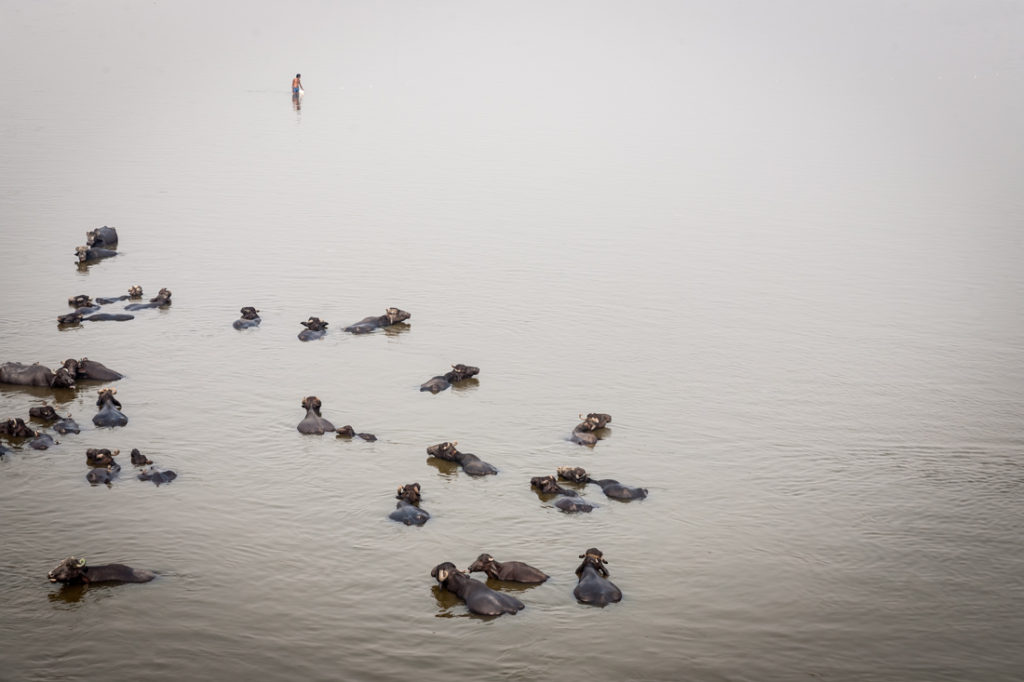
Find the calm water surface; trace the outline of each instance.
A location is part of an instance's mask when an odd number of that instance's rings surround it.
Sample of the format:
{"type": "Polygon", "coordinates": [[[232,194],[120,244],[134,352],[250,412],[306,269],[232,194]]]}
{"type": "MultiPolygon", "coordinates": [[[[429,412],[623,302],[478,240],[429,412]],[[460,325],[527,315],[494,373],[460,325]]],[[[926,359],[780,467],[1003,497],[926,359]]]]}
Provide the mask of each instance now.
{"type": "Polygon", "coordinates": [[[629,679],[634,680],[1020,680],[1024,598],[1024,269],[1024,149],[1024,9],[1015,2],[739,2],[133,3],[0,3],[0,53],[7,65],[0,102],[0,227],[2,234],[0,361],[58,363],[86,355],[128,375],[115,385],[130,421],[124,429],[93,428],[95,384],[68,391],[0,388],[0,418],[22,416],[46,400],[84,426],[48,451],[17,450],[0,459],[1,680],[629,679]],[[483,551],[542,567],[553,579],[515,592],[528,607],[513,617],[478,619],[428,575],[443,560],[465,567],[483,551]],[[619,504],[588,488],[593,513],[567,516],[532,493],[528,481],[566,464],[650,489],[648,500],[619,504]],[[174,291],[170,309],[141,311],[133,321],[57,329],[69,295],[120,295],[132,284],[174,291]],[[45,573],[69,553],[156,570],[152,584],[59,589],[45,573]],[[112,488],[85,482],[88,447],[137,448],[180,478],[161,488],[135,480],[128,462],[112,488]],[[603,550],[624,601],[601,610],[572,599],[578,555],[593,545],[603,550]],[[378,435],[376,443],[297,434],[303,396],[319,395],[327,419],[378,435]],[[426,446],[453,439],[501,470],[481,480],[427,461],[426,446]],[[120,255],[85,270],[72,256],[89,228],[117,226],[120,255]],[[395,487],[418,480],[431,520],[420,529],[389,522],[395,487]],[[341,328],[393,305],[413,313],[407,328],[355,337],[341,328]],[[591,450],[566,440],[581,411],[613,414],[609,436],[591,450]],[[433,396],[416,388],[457,361],[480,366],[479,381],[433,396]],[[331,324],[323,341],[299,343],[299,321],[315,314],[331,324]],[[230,326],[244,304],[262,310],[262,327],[239,333],[230,326]],[[307,90],[299,109],[289,99],[288,84],[300,70],[307,90]]]}

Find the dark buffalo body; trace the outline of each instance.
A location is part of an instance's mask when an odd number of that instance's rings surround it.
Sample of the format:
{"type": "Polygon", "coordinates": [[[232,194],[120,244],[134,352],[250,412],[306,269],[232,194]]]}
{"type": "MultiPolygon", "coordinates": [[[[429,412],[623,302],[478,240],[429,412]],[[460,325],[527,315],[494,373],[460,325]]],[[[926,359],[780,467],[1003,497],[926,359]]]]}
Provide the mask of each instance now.
{"type": "Polygon", "coordinates": [[[485,572],[489,578],[504,581],[532,584],[537,584],[546,581],[549,577],[546,573],[525,563],[517,561],[497,562],[492,555],[484,553],[480,555],[474,563],[467,568],[471,572],[485,572]]]}
{"type": "Polygon", "coordinates": [[[171,305],[171,301],[172,293],[169,289],[161,288],[157,296],[153,297],[148,303],[133,303],[125,306],[124,310],[139,310],[151,308],[163,308],[171,305]]]}
{"type": "Polygon", "coordinates": [[[28,386],[59,388],[71,388],[75,386],[75,377],[63,367],[58,368],[56,372],[37,364],[28,365],[12,362],[0,363],[0,383],[28,386]]]}
{"type": "Polygon", "coordinates": [[[78,246],[75,251],[79,264],[87,264],[96,262],[108,258],[118,255],[116,251],[111,249],[95,247],[78,246]]]}
{"type": "Polygon", "coordinates": [[[584,555],[580,555],[583,561],[575,572],[578,577],[578,583],[574,590],[574,596],[582,603],[602,606],[622,600],[622,592],[608,578],[609,573],[604,565],[608,562],[603,559],[603,553],[595,548],[589,548],[584,555]]]}
{"type": "Polygon", "coordinates": [[[241,317],[232,323],[235,329],[245,329],[255,327],[261,323],[261,319],[256,308],[251,306],[247,306],[240,309],[241,317]]]}
{"type": "Polygon", "coordinates": [[[322,338],[327,332],[328,322],[324,321],[317,317],[310,317],[307,321],[299,323],[306,328],[297,335],[300,341],[309,341],[322,338]]]}
{"type": "Polygon", "coordinates": [[[335,431],[335,427],[332,423],[321,416],[320,411],[322,403],[316,396],[307,396],[302,401],[301,405],[306,411],[306,415],[297,426],[297,430],[304,434],[322,434],[329,431],[335,431]]]}
{"type": "Polygon", "coordinates": [[[137,479],[144,481],[151,481],[158,486],[165,483],[169,483],[177,478],[177,473],[171,470],[161,471],[152,468],[143,471],[138,474],[137,479]]]}
{"type": "Polygon", "coordinates": [[[377,329],[397,324],[410,318],[412,314],[393,307],[388,307],[384,315],[367,317],[358,322],[344,328],[344,331],[356,334],[369,333],[377,329]]]}
{"type": "Polygon", "coordinates": [[[452,370],[443,375],[435,376],[420,386],[420,391],[428,391],[435,394],[448,388],[452,385],[479,374],[479,368],[462,364],[457,365],[452,365],[452,370]]]}
{"type": "Polygon", "coordinates": [[[75,376],[76,380],[111,381],[117,381],[125,376],[109,368],[99,362],[84,358],[77,360],[68,358],[63,364],[66,369],[75,376]]]}
{"type": "Polygon", "coordinates": [[[420,499],[420,486],[417,482],[398,487],[397,496],[398,502],[394,511],[389,514],[389,518],[407,525],[423,526],[430,517],[429,513],[419,508],[420,499]]]}
{"type": "Polygon", "coordinates": [[[603,413],[590,413],[573,429],[571,440],[583,445],[593,446],[600,439],[596,432],[606,427],[612,420],[610,415],[603,413]]]}
{"type": "Polygon", "coordinates": [[[93,566],[87,566],[84,558],[80,559],[72,556],[65,559],[47,574],[50,582],[57,582],[69,584],[84,584],[106,582],[130,582],[139,583],[151,581],[156,577],[152,571],[141,569],[134,569],[122,564],[112,564],[93,566]]]}
{"type": "Polygon", "coordinates": [[[432,569],[431,574],[444,589],[452,592],[465,601],[468,609],[474,613],[487,616],[498,616],[506,613],[513,614],[524,608],[523,603],[514,597],[494,591],[485,584],[470,577],[459,571],[453,563],[445,562],[436,566],[432,569]]]}
{"type": "Polygon", "coordinates": [[[128,421],[128,417],[121,412],[121,404],[114,396],[116,389],[101,389],[98,393],[99,396],[95,404],[100,408],[98,413],[93,417],[92,421],[96,426],[105,427],[112,427],[125,426],[128,421]]]}
{"type": "Polygon", "coordinates": [[[496,468],[473,454],[459,452],[456,447],[457,442],[444,442],[427,448],[428,455],[449,461],[457,462],[467,474],[477,476],[497,474],[496,468]]]}
{"type": "Polygon", "coordinates": [[[88,246],[107,249],[116,250],[118,243],[118,235],[115,227],[104,226],[90,231],[86,233],[88,246]]]}
{"type": "Polygon", "coordinates": [[[24,420],[20,418],[11,418],[0,423],[0,434],[12,438],[33,438],[39,434],[26,424],[24,420]]]}

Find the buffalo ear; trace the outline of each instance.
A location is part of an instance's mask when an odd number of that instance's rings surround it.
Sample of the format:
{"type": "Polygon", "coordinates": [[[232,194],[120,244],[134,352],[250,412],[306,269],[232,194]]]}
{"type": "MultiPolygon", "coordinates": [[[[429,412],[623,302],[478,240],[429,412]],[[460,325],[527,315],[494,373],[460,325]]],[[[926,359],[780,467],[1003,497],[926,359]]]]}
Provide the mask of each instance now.
{"type": "Polygon", "coordinates": [[[579,555],[579,558],[583,558],[586,556],[584,555],[579,555]]]}

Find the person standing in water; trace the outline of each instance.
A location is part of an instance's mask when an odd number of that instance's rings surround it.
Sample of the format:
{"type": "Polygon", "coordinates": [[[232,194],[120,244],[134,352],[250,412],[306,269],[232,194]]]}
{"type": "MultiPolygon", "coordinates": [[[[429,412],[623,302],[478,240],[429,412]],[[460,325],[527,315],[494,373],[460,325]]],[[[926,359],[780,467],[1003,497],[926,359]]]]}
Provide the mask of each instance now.
{"type": "Polygon", "coordinates": [[[297,73],[292,83],[292,90],[293,96],[297,97],[303,88],[301,81],[301,74],[297,73]]]}

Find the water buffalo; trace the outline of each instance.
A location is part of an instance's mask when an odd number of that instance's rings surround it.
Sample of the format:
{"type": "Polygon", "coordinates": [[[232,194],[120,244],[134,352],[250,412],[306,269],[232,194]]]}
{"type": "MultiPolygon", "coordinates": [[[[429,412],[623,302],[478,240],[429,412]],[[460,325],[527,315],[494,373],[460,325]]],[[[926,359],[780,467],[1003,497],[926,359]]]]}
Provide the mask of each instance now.
{"type": "Polygon", "coordinates": [[[461,453],[456,449],[457,441],[455,442],[445,442],[428,447],[427,452],[430,456],[458,463],[467,474],[477,476],[496,474],[498,469],[483,461],[475,455],[470,453],[461,453]]]}
{"type": "Polygon", "coordinates": [[[69,298],[68,301],[69,306],[78,309],[85,308],[92,309],[96,309],[97,305],[93,301],[88,295],[81,294],[69,298]]]}
{"type": "Polygon", "coordinates": [[[388,307],[384,315],[376,317],[367,317],[356,323],[345,327],[343,331],[350,332],[356,334],[368,333],[380,328],[390,326],[405,321],[411,317],[410,313],[401,310],[393,307],[388,307]]]}
{"type": "Polygon", "coordinates": [[[582,467],[559,467],[557,471],[559,478],[579,483],[593,483],[601,487],[606,496],[614,499],[623,500],[644,499],[648,494],[648,490],[644,488],[626,486],[613,479],[593,479],[582,467]]]}
{"type": "Polygon", "coordinates": [[[111,381],[115,381],[124,378],[124,375],[109,368],[99,362],[84,357],[80,360],[68,359],[64,361],[63,366],[78,380],[111,381]]]}
{"type": "Polygon", "coordinates": [[[309,341],[322,338],[326,333],[328,322],[324,321],[317,317],[310,317],[307,321],[299,323],[306,328],[298,334],[299,341],[309,341]]]}
{"type": "Polygon", "coordinates": [[[110,486],[117,476],[121,469],[120,465],[116,463],[112,463],[105,467],[100,467],[92,468],[86,475],[87,481],[94,486],[104,484],[110,486]]]}
{"type": "Polygon", "coordinates": [[[96,426],[107,427],[125,426],[129,420],[119,409],[123,406],[114,396],[116,389],[105,388],[98,391],[98,398],[95,404],[100,408],[98,413],[93,417],[92,421],[96,426]]]}
{"type": "Polygon", "coordinates": [[[608,572],[604,565],[608,563],[603,557],[603,553],[595,548],[589,548],[584,555],[578,555],[584,560],[575,572],[578,577],[578,582],[573,593],[577,600],[583,603],[602,606],[615,602],[619,602],[622,598],[622,594],[618,587],[608,580],[608,572]]]}
{"type": "Polygon", "coordinates": [[[142,454],[139,449],[135,448],[130,451],[130,461],[133,466],[143,466],[150,465],[154,463],[142,454]]]}
{"type": "Polygon", "coordinates": [[[35,436],[28,444],[29,447],[36,450],[45,450],[59,443],[56,441],[48,434],[36,432],[35,436]]]}
{"type": "Polygon", "coordinates": [[[29,386],[57,388],[73,388],[75,384],[75,377],[66,368],[60,367],[55,372],[38,364],[26,365],[21,363],[7,362],[0,365],[0,383],[29,386]]]}
{"type": "Polygon", "coordinates": [[[515,597],[497,592],[488,587],[484,583],[471,578],[458,570],[452,562],[444,562],[434,567],[431,572],[431,576],[435,578],[442,588],[452,592],[465,601],[468,609],[472,612],[480,615],[495,616],[507,613],[514,614],[526,606],[515,597]]]}
{"type": "Polygon", "coordinates": [[[583,445],[592,446],[599,440],[599,436],[595,432],[605,428],[612,420],[610,415],[602,413],[589,413],[573,430],[571,440],[583,445]]]}
{"type": "Polygon", "coordinates": [[[53,424],[53,429],[57,432],[62,435],[70,433],[76,434],[80,433],[80,427],[74,419],[70,415],[53,424]]]}
{"type": "Polygon", "coordinates": [[[351,425],[345,425],[345,426],[337,428],[337,433],[336,438],[350,439],[357,436],[367,442],[373,442],[377,440],[377,438],[374,434],[362,432],[357,433],[351,425]]]}
{"type": "Polygon", "coordinates": [[[146,481],[153,481],[157,486],[173,481],[178,476],[173,470],[161,471],[151,468],[139,473],[137,477],[139,480],[146,481]]]}
{"type": "Polygon", "coordinates": [[[422,526],[430,518],[430,514],[418,506],[420,502],[420,483],[412,483],[399,487],[396,497],[399,500],[394,511],[389,514],[389,518],[407,525],[413,525],[422,526]]]}
{"type": "Polygon", "coordinates": [[[120,450],[111,450],[107,448],[90,448],[86,450],[87,466],[103,468],[110,466],[115,463],[114,458],[119,454],[120,450]]]}
{"type": "Polygon", "coordinates": [[[335,431],[335,427],[332,423],[321,416],[320,410],[322,403],[316,396],[307,396],[302,401],[301,405],[306,411],[306,415],[297,426],[297,430],[301,433],[306,434],[323,434],[329,431],[335,431]]]}
{"type": "Polygon", "coordinates": [[[151,299],[148,303],[135,303],[129,304],[124,307],[125,310],[138,310],[152,308],[164,308],[171,305],[172,292],[166,288],[161,288],[156,296],[151,299]]]}
{"type": "Polygon", "coordinates": [[[103,226],[86,232],[88,247],[99,247],[109,249],[116,249],[118,244],[118,237],[116,228],[107,226],[103,226]]]}
{"type": "Polygon", "coordinates": [[[547,574],[525,563],[517,561],[497,562],[492,555],[484,553],[479,555],[476,561],[468,567],[468,572],[485,572],[489,578],[504,581],[532,584],[542,583],[549,578],[547,574]]]}
{"type": "Polygon", "coordinates": [[[256,308],[251,306],[247,306],[240,309],[241,317],[232,323],[233,328],[241,330],[256,327],[261,323],[261,319],[256,308]]]}
{"type": "Polygon", "coordinates": [[[531,485],[544,500],[554,495],[558,496],[553,505],[565,512],[591,512],[595,506],[585,500],[575,491],[564,488],[558,485],[554,476],[531,477],[531,485]]]}
{"type": "Polygon", "coordinates": [[[29,408],[29,414],[30,418],[42,421],[49,422],[55,421],[61,419],[60,415],[55,410],[51,405],[44,405],[42,406],[37,406],[29,408]]]}
{"type": "Polygon", "coordinates": [[[87,567],[85,558],[77,558],[72,556],[66,558],[52,570],[48,574],[49,581],[70,584],[112,582],[127,582],[140,583],[152,581],[156,576],[152,571],[141,569],[134,569],[121,564],[111,564],[87,567]]]}
{"type": "Polygon", "coordinates": [[[105,248],[96,247],[78,246],[75,251],[79,264],[81,265],[93,263],[103,259],[109,258],[117,255],[117,251],[105,248]]]}
{"type": "Polygon", "coordinates": [[[76,325],[84,321],[126,321],[134,319],[134,315],[123,313],[104,313],[100,312],[89,314],[82,313],[81,309],[77,311],[63,315],[58,315],[57,320],[59,326],[69,326],[76,325]]]}
{"type": "Polygon", "coordinates": [[[133,285],[128,289],[128,294],[114,297],[96,297],[95,302],[101,305],[111,304],[112,303],[130,299],[133,300],[143,298],[143,290],[141,286],[137,285],[133,285]]]}
{"type": "Polygon", "coordinates": [[[3,422],[0,422],[0,435],[4,435],[11,438],[33,438],[39,434],[32,429],[20,418],[11,418],[3,422]]]}
{"type": "Polygon", "coordinates": [[[474,376],[480,372],[479,368],[462,364],[451,365],[452,370],[442,375],[435,376],[420,386],[420,391],[429,391],[435,394],[448,388],[453,384],[457,383],[474,376]]]}

